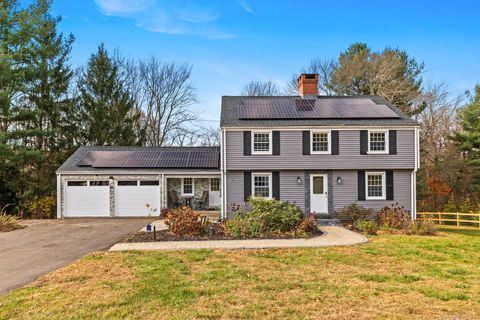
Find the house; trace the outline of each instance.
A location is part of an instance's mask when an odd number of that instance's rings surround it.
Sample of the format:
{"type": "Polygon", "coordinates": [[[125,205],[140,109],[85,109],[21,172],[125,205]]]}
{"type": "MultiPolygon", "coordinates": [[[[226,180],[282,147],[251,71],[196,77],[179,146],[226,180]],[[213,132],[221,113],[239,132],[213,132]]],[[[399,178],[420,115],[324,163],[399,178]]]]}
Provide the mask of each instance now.
{"type": "Polygon", "coordinates": [[[182,203],[200,210],[218,210],[221,205],[220,196],[220,152],[218,147],[80,147],[57,171],[57,217],[126,217],[158,215],[161,208],[178,206],[182,203]]]}
{"type": "Polygon", "coordinates": [[[140,216],[157,215],[161,208],[170,208],[184,204],[199,210],[219,210],[222,218],[233,216],[232,205],[242,205],[251,196],[274,198],[296,204],[305,214],[314,213],[321,216],[331,215],[335,211],[353,203],[369,208],[379,209],[397,202],[412,212],[412,220],[416,211],[416,174],[419,164],[419,124],[401,112],[384,98],[377,96],[318,96],[317,88],[318,74],[302,74],[298,79],[298,96],[266,97],[223,96],[221,109],[221,147],[80,147],[57,171],[57,217],[114,216],[140,216]]]}
{"type": "Polygon", "coordinates": [[[224,216],[232,216],[231,204],[242,204],[252,195],[271,197],[297,204],[305,214],[331,215],[334,211],[354,203],[367,208],[379,209],[397,202],[412,212],[412,220],[416,212],[416,174],[419,164],[419,124],[401,112],[384,98],[377,96],[318,96],[317,86],[318,74],[302,74],[298,79],[298,96],[260,97],[224,96],[222,100],[221,126],[222,138],[221,148],[224,216]]]}

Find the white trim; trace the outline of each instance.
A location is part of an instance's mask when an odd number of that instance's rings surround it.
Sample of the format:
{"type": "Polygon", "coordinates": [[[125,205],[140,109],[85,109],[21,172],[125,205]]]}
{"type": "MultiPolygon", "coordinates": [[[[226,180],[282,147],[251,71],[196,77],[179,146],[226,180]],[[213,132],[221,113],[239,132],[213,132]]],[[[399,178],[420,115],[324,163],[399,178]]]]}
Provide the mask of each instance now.
{"type": "Polygon", "coordinates": [[[319,129],[332,130],[369,130],[367,129],[376,130],[405,130],[409,131],[418,128],[420,125],[392,126],[344,126],[340,125],[320,126],[316,125],[306,126],[283,126],[275,125],[277,126],[264,127],[244,127],[246,126],[238,127],[220,127],[225,131],[267,131],[272,130],[273,127],[277,130],[286,131],[311,130],[319,129]]]}
{"type": "Polygon", "coordinates": [[[188,176],[190,177],[181,177],[181,196],[184,197],[189,197],[194,196],[195,192],[194,184],[196,178],[188,176]],[[192,183],[191,182],[192,188],[192,192],[190,193],[184,193],[184,179],[187,178],[191,179],[192,183]]]}
{"type": "Polygon", "coordinates": [[[255,197],[255,177],[263,177],[268,176],[269,180],[269,197],[266,198],[268,199],[272,199],[272,172],[252,172],[252,177],[251,181],[252,187],[252,197],[255,197]]]}
{"type": "Polygon", "coordinates": [[[328,214],[329,206],[328,201],[329,203],[328,186],[328,174],[310,174],[310,211],[313,212],[312,207],[313,187],[313,178],[315,177],[319,177],[319,176],[323,177],[323,185],[324,193],[322,194],[326,195],[327,199],[326,210],[325,212],[315,212],[318,213],[324,213],[328,214]]]}
{"type": "Polygon", "coordinates": [[[220,215],[222,220],[224,220],[226,215],[225,212],[225,203],[224,190],[223,185],[225,177],[224,168],[225,168],[224,163],[224,150],[225,130],[221,129],[220,140],[220,164],[221,178],[220,182],[222,186],[220,193],[221,201],[221,206],[220,211],[221,211],[220,215]]]}
{"type": "Polygon", "coordinates": [[[381,130],[369,129],[368,132],[368,149],[367,153],[370,154],[389,154],[389,131],[387,130],[381,130]],[[370,150],[370,137],[371,133],[384,133],[385,135],[385,150],[370,150]]]}
{"type": "Polygon", "coordinates": [[[310,154],[331,154],[331,130],[310,130],[310,154]],[[315,134],[316,133],[327,133],[328,145],[328,150],[326,151],[313,151],[313,134],[315,134]]]}
{"type": "Polygon", "coordinates": [[[365,174],[365,199],[368,200],[386,200],[386,172],[384,171],[366,171],[365,174]],[[373,197],[368,195],[368,176],[371,175],[382,175],[382,196],[380,197],[373,197]]]}
{"type": "Polygon", "coordinates": [[[272,130],[253,130],[255,131],[251,131],[251,154],[254,155],[272,155],[272,148],[273,150],[272,144],[273,146],[272,139],[272,130]],[[254,144],[255,138],[255,134],[268,134],[269,136],[269,151],[255,151],[254,144]]]}
{"type": "Polygon", "coordinates": [[[58,173],[56,177],[57,201],[57,205],[56,203],[57,211],[57,219],[63,217],[63,213],[61,209],[61,204],[62,194],[61,189],[62,191],[61,184],[61,175],[59,174],[58,173]]]}

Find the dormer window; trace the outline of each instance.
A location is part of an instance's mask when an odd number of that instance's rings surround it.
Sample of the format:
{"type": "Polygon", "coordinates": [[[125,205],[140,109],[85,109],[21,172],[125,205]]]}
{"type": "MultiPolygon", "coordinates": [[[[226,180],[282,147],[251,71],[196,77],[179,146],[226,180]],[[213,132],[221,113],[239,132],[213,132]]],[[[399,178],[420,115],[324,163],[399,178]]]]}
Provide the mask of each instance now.
{"type": "Polygon", "coordinates": [[[330,154],[331,144],[330,131],[311,131],[311,154],[330,154]]]}
{"type": "Polygon", "coordinates": [[[252,154],[272,154],[272,132],[270,131],[253,131],[252,134],[253,135],[252,140],[252,154]]]}
{"type": "Polygon", "coordinates": [[[388,130],[369,130],[368,151],[369,154],[386,154],[389,152],[388,147],[388,130]]]}

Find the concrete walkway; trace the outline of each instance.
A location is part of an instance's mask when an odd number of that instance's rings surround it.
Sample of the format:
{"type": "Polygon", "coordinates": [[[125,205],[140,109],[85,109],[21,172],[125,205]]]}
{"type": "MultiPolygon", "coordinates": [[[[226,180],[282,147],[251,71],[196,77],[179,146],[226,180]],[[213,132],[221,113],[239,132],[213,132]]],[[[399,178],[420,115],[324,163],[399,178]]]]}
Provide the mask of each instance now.
{"type": "Polygon", "coordinates": [[[195,241],[173,241],[130,243],[118,243],[111,247],[109,251],[142,250],[177,250],[200,249],[254,249],[277,248],[288,248],[319,247],[343,246],[359,244],[368,242],[368,239],[362,235],[344,228],[336,226],[323,226],[319,228],[325,233],[320,236],[308,239],[270,239],[248,240],[217,240],[195,241]]]}

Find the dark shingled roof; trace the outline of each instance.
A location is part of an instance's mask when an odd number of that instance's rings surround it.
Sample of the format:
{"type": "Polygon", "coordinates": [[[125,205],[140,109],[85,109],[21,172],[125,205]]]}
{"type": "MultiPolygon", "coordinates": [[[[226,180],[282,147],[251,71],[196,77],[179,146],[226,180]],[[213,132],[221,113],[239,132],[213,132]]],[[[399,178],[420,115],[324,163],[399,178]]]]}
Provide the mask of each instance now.
{"type": "Polygon", "coordinates": [[[220,165],[220,151],[218,147],[106,147],[97,146],[93,147],[80,147],[56,172],[90,171],[110,169],[219,169],[220,165]]]}
{"type": "Polygon", "coordinates": [[[319,96],[315,99],[304,99],[299,96],[282,96],[260,97],[234,96],[222,96],[221,127],[253,127],[276,126],[359,126],[405,125],[418,125],[418,123],[403,113],[384,98],[379,96],[319,96]]]}

